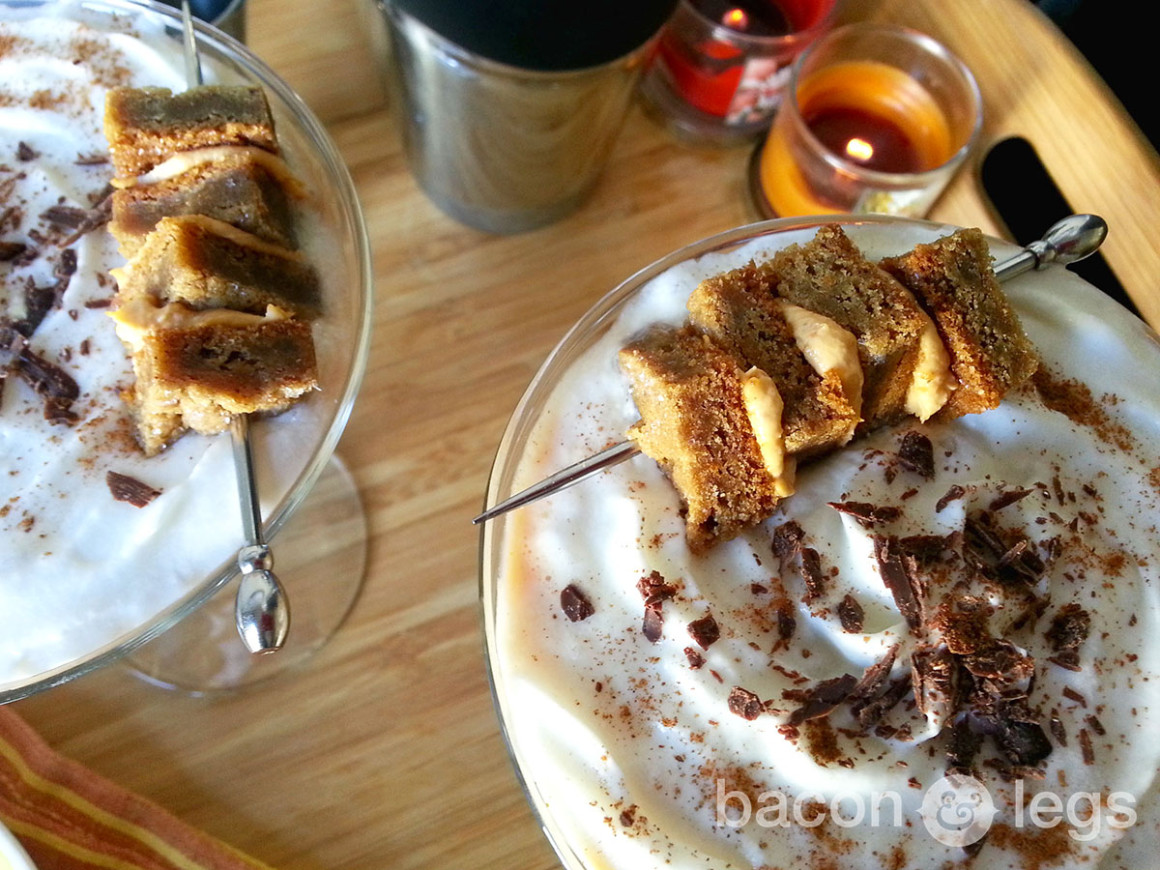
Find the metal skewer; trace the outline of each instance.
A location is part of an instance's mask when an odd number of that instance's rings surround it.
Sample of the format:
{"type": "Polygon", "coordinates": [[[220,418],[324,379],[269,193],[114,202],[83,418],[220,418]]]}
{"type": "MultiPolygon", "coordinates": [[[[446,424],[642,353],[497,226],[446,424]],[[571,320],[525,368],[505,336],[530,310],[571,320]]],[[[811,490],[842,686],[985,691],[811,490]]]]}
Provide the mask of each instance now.
{"type": "MultiPolygon", "coordinates": [[[[1049,228],[1041,239],[1031,243],[1018,253],[996,265],[994,271],[997,280],[1003,282],[1032,270],[1043,270],[1052,264],[1067,265],[1089,256],[1099,248],[1107,234],[1107,224],[1101,217],[1089,214],[1078,214],[1064,218],[1049,228]]],[[[627,460],[641,451],[632,441],[623,441],[556,472],[550,476],[489,508],[473,519],[473,524],[479,524],[575,484],[592,475],[627,460]]]]}
{"type": "Polygon", "coordinates": [[[193,24],[193,18],[190,6],[189,0],[182,0],[181,8],[183,29],[183,53],[186,75],[187,87],[195,87],[203,84],[203,80],[199,54],[193,24]]]}
{"type": "Polygon", "coordinates": [[[247,545],[237,553],[237,562],[241,575],[235,601],[235,622],[241,639],[251,653],[272,653],[284,645],[289,629],[290,610],[284,589],[272,570],[273,556],[262,534],[260,510],[254,476],[248,417],[239,413],[231,419],[231,435],[247,545]]]}
{"type": "MultiPolygon", "coordinates": [[[[273,653],[284,645],[289,630],[290,610],[284,588],[272,570],[273,556],[263,536],[259,500],[253,465],[253,456],[247,415],[239,414],[232,417],[230,429],[241,510],[246,543],[237,553],[237,564],[241,574],[235,602],[235,622],[242,641],[251,653],[273,653]]],[[[204,84],[189,0],[182,0],[183,52],[188,88],[204,84]]]]}

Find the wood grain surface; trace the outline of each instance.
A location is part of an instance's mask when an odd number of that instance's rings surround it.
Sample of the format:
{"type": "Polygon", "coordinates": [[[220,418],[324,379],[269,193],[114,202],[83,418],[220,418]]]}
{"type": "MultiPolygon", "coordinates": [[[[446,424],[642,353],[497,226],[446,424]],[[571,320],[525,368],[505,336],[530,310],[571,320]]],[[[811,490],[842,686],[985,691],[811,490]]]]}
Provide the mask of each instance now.
{"type": "MultiPolygon", "coordinates": [[[[456,224],[424,197],[407,170],[397,125],[373,62],[381,44],[371,0],[249,0],[248,23],[251,47],[293,86],[326,124],[351,169],[369,225],[376,277],[374,337],[365,384],[339,451],[356,478],[371,530],[365,585],[353,612],[336,636],[301,668],[230,697],[194,698],[150,688],[117,665],[15,704],[17,709],[57,748],[235,846],[283,870],[342,870],[502,868],[516,870],[559,866],[528,807],[508,758],[488,692],[477,590],[477,531],[469,521],[481,508],[490,462],[508,416],[543,358],[580,314],[622,279],[678,246],[756,219],[744,189],[749,148],[715,149],[682,145],[634,106],[596,193],[577,213],[548,228],[507,238],[486,235],[456,224]]],[[[984,144],[1012,133],[1031,138],[1075,208],[1104,215],[1111,228],[1105,255],[1148,320],[1160,325],[1160,161],[1108,90],[1065,39],[1025,0],[850,0],[845,19],[875,18],[909,24],[947,43],[976,72],[986,105],[984,144]]],[[[971,165],[955,180],[930,217],[995,232],[971,165]]]]}

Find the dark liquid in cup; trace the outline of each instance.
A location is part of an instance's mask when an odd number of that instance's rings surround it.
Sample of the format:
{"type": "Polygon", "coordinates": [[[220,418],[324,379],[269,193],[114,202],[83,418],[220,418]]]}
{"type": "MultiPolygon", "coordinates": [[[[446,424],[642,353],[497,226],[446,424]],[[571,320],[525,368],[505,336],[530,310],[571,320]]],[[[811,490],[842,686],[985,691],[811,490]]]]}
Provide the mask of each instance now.
{"type": "Polygon", "coordinates": [[[803,118],[813,133],[829,150],[871,170],[894,173],[911,173],[933,168],[925,165],[915,145],[903,129],[885,117],[856,107],[833,106],[803,118]]]}
{"type": "Polygon", "coordinates": [[[675,8],[677,0],[585,0],[581,2],[528,0],[398,0],[398,6],[448,40],[482,57],[522,69],[541,70],[572,70],[605,64],[631,53],[650,39],[661,27],[675,8]]]}

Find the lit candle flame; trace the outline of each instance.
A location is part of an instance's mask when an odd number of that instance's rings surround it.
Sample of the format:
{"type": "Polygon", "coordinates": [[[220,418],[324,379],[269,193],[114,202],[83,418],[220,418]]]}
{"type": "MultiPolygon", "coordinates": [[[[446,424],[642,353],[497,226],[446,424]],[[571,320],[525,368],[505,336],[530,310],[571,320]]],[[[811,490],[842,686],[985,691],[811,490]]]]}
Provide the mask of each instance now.
{"type": "Polygon", "coordinates": [[[874,154],[874,148],[870,143],[863,139],[855,137],[848,141],[846,147],[846,153],[852,158],[864,162],[870,161],[874,154]]]}
{"type": "Polygon", "coordinates": [[[747,14],[743,9],[735,7],[726,12],[722,19],[723,24],[731,29],[743,32],[748,29],[749,19],[747,14]]]}

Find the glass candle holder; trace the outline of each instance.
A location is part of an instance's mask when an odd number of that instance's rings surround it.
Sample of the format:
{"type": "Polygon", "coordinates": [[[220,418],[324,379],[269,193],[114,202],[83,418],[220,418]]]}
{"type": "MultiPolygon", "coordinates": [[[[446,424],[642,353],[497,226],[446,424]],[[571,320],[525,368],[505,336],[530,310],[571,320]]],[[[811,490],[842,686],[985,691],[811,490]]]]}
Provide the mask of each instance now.
{"type": "Polygon", "coordinates": [[[839,0],[682,0],[663,30],[657,51],[641,83],[641,95],[645,105],[681,138],[700,143],[725,145],[751,141],[766,131],[780,104],[793,61],[831,25],[840,5],[839,0]]]}
{"type": "Polygon", "coordinates": [[[765,142],[755,150],[750,166],[750,187],[758,210],[765,218],[850,213],[881,213],[912,217],[924,216],[976,144],[983,124],[979,89],[969,69],[942,45],[925,34],[897,27],[857,24],[833,30],[803,53],[793,67],[786,97],[765,142]]]}

